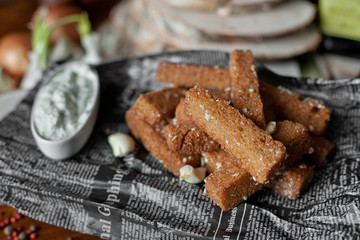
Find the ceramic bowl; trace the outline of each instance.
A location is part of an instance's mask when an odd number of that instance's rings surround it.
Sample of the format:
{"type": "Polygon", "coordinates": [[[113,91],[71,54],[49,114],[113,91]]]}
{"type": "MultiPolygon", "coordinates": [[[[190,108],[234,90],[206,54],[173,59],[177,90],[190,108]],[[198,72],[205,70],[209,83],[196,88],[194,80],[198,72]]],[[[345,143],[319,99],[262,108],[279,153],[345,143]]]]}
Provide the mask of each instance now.
{"type": "Polygon", "coordinates": [[[91,71],[93,71],[95,75],[95,81],[93,81],[93,88],[95,96],[92,100],[91,107],[91,111],[88,116],[85,122],[79,127],[77,131],[65,138],[60,140],[50,140],[43,137],[39,134],[35,126],[35,118],[34,114],[36,105],[39,100],[39,94],[42,88],[49,81],[58,73],[66,68],[75,66],[72,64],[84,64],[86,63],[74,62],[71,62],[60,65],[50,72],[52,73],[46,75],[40,88],[35,98],[32,111],[31,118],[31,130],[37,144],[42,153],[48,157],[54,160],[63,160],[69,158],[78,152],[84,146],[91,134],[95,124],[97,117],[99,107],[100,85],[98,74],[90,67],[91,71]]]}

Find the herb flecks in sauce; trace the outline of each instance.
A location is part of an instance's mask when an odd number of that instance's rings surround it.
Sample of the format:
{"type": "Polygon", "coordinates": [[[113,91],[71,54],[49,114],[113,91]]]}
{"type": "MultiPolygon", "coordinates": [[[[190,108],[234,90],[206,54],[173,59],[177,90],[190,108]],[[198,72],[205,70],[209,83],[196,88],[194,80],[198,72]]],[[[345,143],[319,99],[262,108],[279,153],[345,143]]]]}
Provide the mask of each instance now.
{"type": "Polygon", "coordinates": [[[80,64],[78,65],[74,65],[59,72],[50,79],[40,90],[39,95],[35,104],[34,121],[36,130],[41,137],[50,140],[62,140],[72,135],[80,129],[87,120],[94,106],[95,98],[94,80],[96,82],[96,74],[86,65],[80,64]]]}

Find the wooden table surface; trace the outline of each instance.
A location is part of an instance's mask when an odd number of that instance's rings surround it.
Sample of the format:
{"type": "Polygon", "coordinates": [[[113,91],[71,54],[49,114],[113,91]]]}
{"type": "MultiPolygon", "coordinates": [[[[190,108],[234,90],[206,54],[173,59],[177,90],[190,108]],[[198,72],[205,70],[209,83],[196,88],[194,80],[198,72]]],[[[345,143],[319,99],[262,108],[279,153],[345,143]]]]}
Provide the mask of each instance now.
{"type": "MultiPolygon", "coordinates": [[[[100,238],[88,235],[82,234],[68,230],[41,222],[32,219],[25,216],[13,223],[10,222],[9,224],[14,229],[20,226],[26,232],[30,227],[32,225],[36,226],[37,230],[35,232],[37,236],[36,239],[43,240],[66,240],[70,237],[75,240],[100,240],[100,238]]],[[[16,216],[16,210],[10,207],[6,206],[0,205],[0,222],[4,222],[5,219],[9,219],[9,222],[11,218],[16,216]]],[[[4,228],[1,228],[0,233],[0,239],[6,239],[6,236],[4,232],[4,228]]]]}

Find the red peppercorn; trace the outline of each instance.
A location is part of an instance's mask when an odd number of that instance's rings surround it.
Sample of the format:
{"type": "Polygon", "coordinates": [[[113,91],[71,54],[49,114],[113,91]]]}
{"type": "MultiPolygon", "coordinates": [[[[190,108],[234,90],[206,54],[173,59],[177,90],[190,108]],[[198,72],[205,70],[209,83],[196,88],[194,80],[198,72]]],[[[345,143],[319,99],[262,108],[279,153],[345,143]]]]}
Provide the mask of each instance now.
{"type": "Polygon", "coordinates": [[[16,221],[15,217],[11,217],[10,220],[11,223],[15,223],[16,221]]]}
{"type": "Polygon", "coordinates": [[[16,212],[15,217],[15,219],[19,220],[23,217],[20,213],[16,212]]]}
{"type": "Polygon", "coordinates": [[[18,233],[17,231],[13,231],[11,235],[14,237],[15,237],[19,234],[18,233]]]}
{"type": "Polygon", "coordinates": [[[17,236],[13,237],[13,240],[19,240],[19,238],[20,237],[17,236]]]}
{"type": "Polygon", "coordinates": [[[9,224],[9,219],[7,218],[5,218],[3,222],[3,223],[5,226],[9,224]]]}
{"type": "Polygon", "coordinates": [[[11,240],[11,236],[6,236],[6,240],[11,240]]]}
{"type": "Polygon", "coordinates": [[[30,239],[32,240],[37,238],[37,234],[35,233],[31,233],[30,235],[30,239]]]}
{"type": "Polygon", "coordinates": [[[26,233],[28,235],[29,235],[33,232],[31,230],[27,230],[26,233]]]}
{"type": "Polygon", "coordinates": [[[24,229],[20,226],[18,226],[16,229],[16,231],[20,232],[24,229]]]}
{"type": "Polygon", "coordinates": [[[4,222],[0,222],[0,228],[4,228],[5,226],[4,222]]]}

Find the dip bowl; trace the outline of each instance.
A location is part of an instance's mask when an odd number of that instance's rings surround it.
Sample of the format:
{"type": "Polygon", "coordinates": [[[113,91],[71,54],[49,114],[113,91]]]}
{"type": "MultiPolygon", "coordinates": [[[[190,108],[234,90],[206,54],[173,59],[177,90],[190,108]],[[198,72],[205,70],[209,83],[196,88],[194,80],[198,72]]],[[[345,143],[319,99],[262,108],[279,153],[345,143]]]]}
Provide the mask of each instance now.
{"type": "Polygon", "coordinates": [[[93,130],[97,117],[99,107],[100,85],[99,77],[96,71],[87,64],[82,62],[68,62],[51,69],[44,77],[43,81],[35,98],[32,110],[30,123],[33,136],[38,146],[42,153],[51,159],[56,160],[63,160],[69,158],[78,152],[85,144],[89,138],[93,130]],[[86,120],[82,124],[78,126],[77,130],[73,132],[64,138],[59,140],[50,140],[40,135],[36,127],[35,120],[35,109],[38,105],[40,92],[45,86],[54,76],[68,68],[74,69],[86,65],[92,73],[90,73],[93,77],[92,88],[94,96],[91,98],[90,105],[91,109],[87,116],[86,120]]]}

